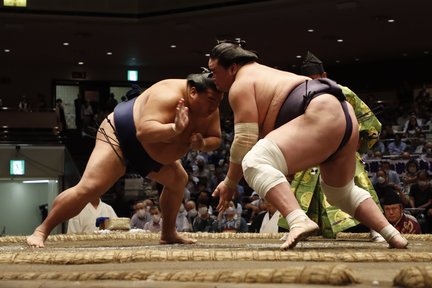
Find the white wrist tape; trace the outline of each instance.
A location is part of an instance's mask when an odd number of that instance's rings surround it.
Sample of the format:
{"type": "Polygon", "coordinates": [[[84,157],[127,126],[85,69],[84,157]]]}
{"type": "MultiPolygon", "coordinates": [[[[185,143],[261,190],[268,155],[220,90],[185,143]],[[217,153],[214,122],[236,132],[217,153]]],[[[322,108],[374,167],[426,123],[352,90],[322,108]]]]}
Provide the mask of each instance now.
{"type": "Polygon", "coordinates": [[[363,189],[355,185],[353,180],[346,185],[342,187],[334,187],[327,185],[320,177],[320,183],[323,191],[329,203],[339,208],[343,211],[354,217],[357,207],[365,200],[371,197],[370,193],[363,189]]]}
{"type": "Polygon", "coordinates": [[[400,233],[395,227],[390,224],[389,224],[379,231],[379,232],[384,238],[387,242],[392,238],[400,233]]]}
{"type": "Polygon", "coordinates": [[[258,139],[259,130],[258,123],[236,123],[234,127],[234,138],[231,146],[230,153],[230,162],[237,163],[235,164],[240,164],[248,151],[254,146],[258,139]]]}
{"type": "Polygon", "coordinates": [[[285,175],[288,175],[288,170],[284,156],[278,146],[268,139],[261,139],[256,144],[245,156],[242,162],[243,173],[245,179],[251,188],[259,194],[261,198],[265,198],[266,193],[272,188],[277,185],[284,182],[288,182],[285,175]]]}

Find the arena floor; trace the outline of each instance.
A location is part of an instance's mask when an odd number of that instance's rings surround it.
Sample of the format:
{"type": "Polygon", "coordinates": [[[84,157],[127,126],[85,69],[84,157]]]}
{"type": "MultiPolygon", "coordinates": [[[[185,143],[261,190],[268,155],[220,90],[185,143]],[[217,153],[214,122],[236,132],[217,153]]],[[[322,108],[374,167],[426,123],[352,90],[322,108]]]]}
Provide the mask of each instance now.
{"type": "Polygon", "coordinates": [[[350,287],[432,287],[432,235],[406,235],[410,242],[409,248],[403,250],[389,249],[386,243],[370,243],[368,237],[362,234],[339,234],[337,239],[325,239],[321,237],[312,237],[306,241],[299,242],[295,249],[287,251],[279,251],[281,234],[233,234],[227,233],[213,234],[203,233],[198,234],[188,233],[188,237],[196,237],[199,243],[192,245],[158,245],[159,235],[148,233],[133,234],[125,232],[103,235],[55,235],[49,237],[45,248],[41,249],[30,248],[25,245],[25,237],[0,237],[0,287],[25,287],[29,288],[62,287],[201,287],[249,287],[253,288],[296,287],[334,287],[334,285],[346,285],[350,287]]]}

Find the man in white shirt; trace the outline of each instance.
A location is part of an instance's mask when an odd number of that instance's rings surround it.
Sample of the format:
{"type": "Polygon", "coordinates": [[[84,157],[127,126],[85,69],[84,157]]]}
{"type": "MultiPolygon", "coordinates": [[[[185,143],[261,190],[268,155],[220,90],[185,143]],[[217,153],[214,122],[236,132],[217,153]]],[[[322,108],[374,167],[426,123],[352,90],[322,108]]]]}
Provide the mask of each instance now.
{"type": "Polygon", "coordinates": [[[111,206],[101,201],[100,198],[96,198],[87,204],[79,214],[73,218],[69,219],[67,233],[92,233],[99,228],[96,227],[96,219],[99,217],[118,218],[115,212],[111,206]]]}

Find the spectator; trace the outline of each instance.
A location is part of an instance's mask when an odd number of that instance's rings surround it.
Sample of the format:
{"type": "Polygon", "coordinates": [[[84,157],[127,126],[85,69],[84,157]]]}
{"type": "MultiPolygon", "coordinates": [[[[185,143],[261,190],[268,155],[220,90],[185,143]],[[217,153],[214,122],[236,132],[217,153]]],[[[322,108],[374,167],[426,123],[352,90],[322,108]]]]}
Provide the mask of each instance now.
{"type": "Polygon", "coordinates": [[[85,101],[81,108],[82,131],[82,134],[83,136],[91,134],[90,129],[90,127],[94,118],[94,113],[89,101],[87,100],[85,100],[85,101]]]}
{"type": "Polygon", "coordinates": [[[388,193],[384,198],[382,203],[384,212],[384,214],[387,219],[400,233],[405,234],[422,234],[420,225],[415,217],[411,215],[404,213],[402,204],[399,197],[396,193],[388,193]]]}
{"type": "Polygon", "coordinates": [[[179,211],[177,215],[176,224],[176,230],[179,232],[187,232],[191,231],[191,225],[188,220],[187,217],[187,211],[186,211],[183,203],[182,203],[179,209],[179,211]]]}
{"type": "Polygon", "coordinates": [[[213,199],[212,198],[210,194],[211,193],[206,190],[200,190],[199,194],[198,194],[196,202],[199,207],[199,204],[204,204],[208,207],[208,211],[210,215],[213,215],[213,212],[214,210],[211,203],[213,199]]]}
{"type": "Polygon", "coordinates": [[[277,211],[275,207],[268,201],[264,200],[265,209],[258,214],[254,219],[251,225],[249,230],[250,232],[269,233],[288,232],[288,230],[279,226],[278,223],[280,215],[281,216],[279,211],[277,211]]]}
{"type": "MultiPolygon", "coordinates": [[[[400,191],[400,189],[401,183],[400,178],[397,172],[393,169],[392,168],[390,162],[386,160],[382,160],[381,163],[381,169],[384,170],[387,176],[387,180],[388,184],[390,184],[398,186],[400,191]]],[[[374,186],[377,182],[377,179],[375,175],[372,179],[372,183],[374,186]]]]}
{"type": "Polygon", "coordinates": [[[261,211],[260,205],[262,202],[257,192],[253,191],[250,197],[250,202],[244,205],[245,210],[247,210],[247,219],[249,223],[251,223],[256,215],[261,211]]]}
{"type": "Polygon", "coordinates": [[[161,214],[160,210],[158,206],[152,206],[150,209],[151,220],[144,225],[144,229],[153,233],[157,233],[161,232],[162,227],[162,223],[163,219],[161,218],[161,214]]]}
{"type": "Polygon", "coordinates": [[[401,136],[400,134],[395,134],[394,136],[394,140],[388,144],[388,151],[390,155],[399,155],[403,152],[407,150],[407,144],[402,141],[401,136]]]}
{"type": "Polygon", "coordinates": [[[389,178],[385,170],[381,169],[379,169],[375,176],[377,180],[375,184],[373,185],[378,197],[380,204],[382,205],[385,195],[389,194],[390,193],[396,193],[401,198],[401,202],[405,204],[409,204],[408,199],[406,199],[405,194],[400,192],[402,192],[400,186],[393,184],[389,182],[389,178]]]}
{"type": "Polygon", "coordinates": [[[217,231],[222,232],[248,232],[248,227],[246,222],[244,218],[238,215],[235,208],[230,206],[225,211],[221,211],[218,213],[217,224],[217,231]]]}
{"type": "Polygon", "coordinates": [[[386,148],[385,143],[381,140],[384,138],[380,137],[379,138],[379,139],[374,145],[372,148],[372,149],[374,152],[378,151],[382,153],[380,154],[385,154],[386,152],[386,148]]]}
{"type": "Polygon", "coordinates": [[[418,165],[417,161],[413,159],[411,159],[405,164],[406,171],[402,179],[404,187],[405,190],[409,192],[410,187],[413,183],[417,182],[417,176],[419,168],[418,165]]]}
{"type": "Polygon", "coordinates": [[[24,112],[29,112],[31,111],[31,107],[29,102],[28,101],[27,97],[24,93],[21,98],[18,105],[18,110],[24,112]]]}
{"type": "Polygon", "coordinates": [[[144,229],[144,225],[151,220],[151,216],[145,202],[143,201],[139,201],[134,206],[134,210],[136,212],[132,215],[131,222],[131,227],[137,229],[144,229]]]}
{"type": "Polygon", "coordinates": [[[404,135],[407,137],[415,135],[417,132],[421,131],[421,122],[416,116],[414,113],[412,113],[407,121],[405,122],[403,130],[404,135]]]}
{"type": "Polygon", "coordinates": [[[423,150],[423,148],[426,143],[426,135],[423,133],[417,133],[415,138],[410,139],[410,141],[409,152],[413,154],[421,154],[423,150]]]}
{"type": "Polygon", "coordinates": [[[217,228],[217,223],[214,218],[209,214],[207,205],[201,202],[198,206],[198,216],[194,219],[192,227],[193,232],[215,232],[217,228]]]}
{"type": "Polygon", "coordinates": [[[114,109],[118,103],[118,102],[115,98],[115,97],[114,93],[110,93],[108,98],[105,104],[105,109],[107,114],[108,114],[114,111],[114,109]]]}
{"type": "Polygon", "coordinates": [[[57,117],[57,121],[60,131],[66,131],[68,127],[67,126],[65,114],[63,104],[62,99],[57,99],[56,102],[56,109],[55,109],[57,117]]]}
{"type": "Polygon", "coordinates": [[[418,208],[415,215],[419,222],[422,228],[423,233],[430,233],[429,227],[432,220],[429,210],[432,206],[432,187],[427,170],[420,170],[417,179],[417,183],[412,184],[411,187],[409,197],[412,208],[418,208]]]}
{"type": "Polygon", "coordinates": [[[111,206],[101,201],[100,198],[96,198],[86,205],[80,213],[73,218],[69,219],[68,224],[67,233],[92,233],[99,228],[96,227],[96,219],[100,217],[117,218],[117,216],[115,212],[111,206]]]}
{"type": "Polygon", "coordinates": [[[424,146],[422,152],[421,156],[420,154],[420,159],[427,161],[432,159],[432,142],[427,142],[424,146]]]}
{"type": "Polygon", "coordinates": [[[423,170],[418,172],[417,182],[412,185],[410,191],[410,202],[412,208],[423,208],[428,209],[432,204],[432,186],[429,180],[429,176],[427,171],[423,170]]]}
{"type": "Polygon", "coordinates": [[[184,207],[187,213],[187,217],[189,224],[190,222],[191,226],[194,220],[197,216],[198,215],[198,211],[196,209],[196,203],[192,200],[190,200],[185,203],[184,207]]]}

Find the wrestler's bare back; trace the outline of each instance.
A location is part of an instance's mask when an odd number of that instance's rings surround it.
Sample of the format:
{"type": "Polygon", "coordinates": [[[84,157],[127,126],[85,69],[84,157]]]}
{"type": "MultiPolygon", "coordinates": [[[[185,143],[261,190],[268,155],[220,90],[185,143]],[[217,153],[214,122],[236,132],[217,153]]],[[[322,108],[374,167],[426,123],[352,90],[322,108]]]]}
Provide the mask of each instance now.
{"type": "Polygon", "coordinates": [[[260,128],[260,136],[263,137],[273,130],[277,115],[288,94],[301,83],[310,78],[279,70],[257,63],[252,63],[243,66],[238,72],[236,76],[236,83],[247,82],[253,82],[255,95],[256,107],[258,107],[258,121],[260,128]]]}

